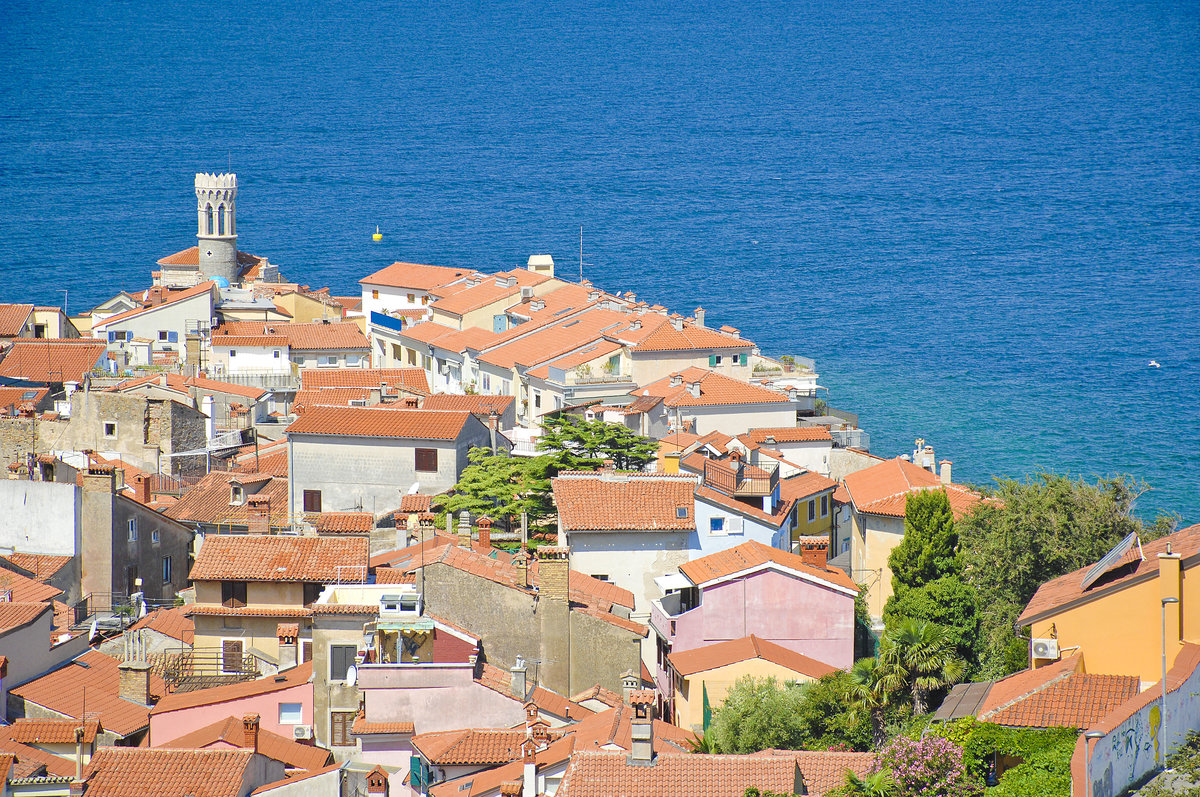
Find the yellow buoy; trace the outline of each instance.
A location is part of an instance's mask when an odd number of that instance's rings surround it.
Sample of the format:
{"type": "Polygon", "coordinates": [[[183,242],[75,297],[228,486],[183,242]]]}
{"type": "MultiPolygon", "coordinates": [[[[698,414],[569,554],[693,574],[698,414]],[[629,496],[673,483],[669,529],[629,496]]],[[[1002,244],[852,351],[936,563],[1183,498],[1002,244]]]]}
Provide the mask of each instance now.
{"type": "Polygon", "coordinates": [[[378,225],[375,232],[372,236],[373,241],[377,242],[381,241],[383,237],[380,231],[378,225]]]}

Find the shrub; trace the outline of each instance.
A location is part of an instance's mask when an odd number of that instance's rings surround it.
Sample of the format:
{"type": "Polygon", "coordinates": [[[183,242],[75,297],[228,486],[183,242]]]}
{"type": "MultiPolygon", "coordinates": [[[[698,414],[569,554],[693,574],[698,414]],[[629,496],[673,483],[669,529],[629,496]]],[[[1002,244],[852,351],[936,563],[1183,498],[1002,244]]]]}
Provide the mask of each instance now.
{"type": "Polygon", "coordinates": [[[891,770],[899,797],[972,797],[983,793],[983,782],[970,772],[964,762],[962,748],[945,738],[931,737],[915,740],[900,736],[893,740],[879,755],[877,765],[891,770]]]}

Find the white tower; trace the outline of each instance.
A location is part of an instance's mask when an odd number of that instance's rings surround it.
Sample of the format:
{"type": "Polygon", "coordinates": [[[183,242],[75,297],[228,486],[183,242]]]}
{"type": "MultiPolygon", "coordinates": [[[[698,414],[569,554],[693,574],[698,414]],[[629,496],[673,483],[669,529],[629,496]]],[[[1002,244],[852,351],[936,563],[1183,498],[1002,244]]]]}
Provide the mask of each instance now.
{"type": "Polygon", "coordinates": [[[237,240],[235,221],[235,205],[237,190],[236,174],[219,174],[197,173],[195,179],[195,190],[197,198],[199,267],[202,280],[222,276],[231,284],[238,281],[237,240]]]}

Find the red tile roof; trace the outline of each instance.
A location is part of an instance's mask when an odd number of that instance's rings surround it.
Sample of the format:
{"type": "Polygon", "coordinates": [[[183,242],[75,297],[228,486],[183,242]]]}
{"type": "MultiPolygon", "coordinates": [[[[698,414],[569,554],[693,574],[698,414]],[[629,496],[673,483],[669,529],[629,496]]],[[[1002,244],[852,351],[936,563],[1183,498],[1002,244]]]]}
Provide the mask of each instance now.
{"type": "Polygon", "coordinates": [[[803,426],[801,427],[779,427],[752,429],[742,436],[756,443],[779,443],[821,441],[831,441],[831,435],[827,427],[821,426],[803,426]]]}
{"type": "Polygon", "coordinates": [[[93,744],[97,734],[103,728],[98,720],[19,718],[13,722],[9,737],[18,743],[30,745],[72,744],[76,742],[76,730],[83,728],[82,743],[93,744]]]}
{"type": "Polygon", "coordinates": [[[538,378],[549,378],[551,367],[567,371],[602,357],[608,356],[623,349],[623,344],[598,337],[597,340],[577,351],[562,356],[536,368],[530,370],[527,375],[538,378]]]}
{"type": "Polygon", "coordinates": [[[663,323],[633,347],[635,352],[664,351],[677,351],[750,349],[755,345],[750,341],[704,327],[700,327],[684,322],[681,330],[676,330],[671,323],[663,323]]]}
{"type": "Polygon", "coordinates": [[[209,535],[201,546],[190,576],[192,580],[290,581],[355,583],[365,578],[369,555],[369,541],[362,537],[239,535],[209,535]]]}
{"type": "Polygon", "coordinates": [[[453,282],[470,275],[472,271],[468,269],[426,265],[402,262],[396,262],[360,280],[359,283],[365,285],[377,285],[402,288],[409,288],[420,291],[428,291],[453,282]]]}
{"type": "Polygon", "coordinates": [[[271,346],[286,343],[292,351],[322,351],[345,350],[356,351],[369,349],[369,344],[355,321],[340,321],[287,322],[237,321],[227,322],[213,331],[210,341],[212,345],[271,346]],[[260,340],[256,344],[249,340],[260,340]]]}
{"type": "Polygon", "coordinates": [[[557,718],[577,720],[588,717],[595,713],[590,709],[571,701],[564,696],[540,686],[534,686],[523,699],[513,695],[511,689],[511,673],[490,664],[484,663],[480,677],[475,682],[500,694],[520,702],[533,702],[540,710],[557,718]]]}
{"type": "MultiPolygon", "coordinates": [[[[291,739],[260,727],[258,731],[258,752],[267,757],[281,762],[289,769],[314,769],[323,767],[332,762],[333,756],[329,750],[316,746],[301,744],[291,739]]],[[[231,716],[171,740],[167,746],[172,749],[182,749],[187,748],[202,749],[221,744],[226,744],[241,748],[247,748],[243,720],[239,717],[231,716]]]]}
{"type": "Polygon", "coordinates": [[[809,470],[780,480],[781,499],[786,500],[800,500],[828,491],[832,493],[838,483],[809,470]]]}
{"type": "Polygon", "coordinates": [[[63,594],[61,589],[31,578],[27,578],[20,574],[6,568],[0,568],[0,590],[7,590],[12,593],[12,600],[18,603],[43,603],[48,600],[52,600],[63,594]]]}
{"type": "Polygon", "coordinates": [[[593,530],[610,530],[683,531],[696,530],[693,495],[696,485],[695,478],[684,475],[617,473],[599,474],[591,476],[572,475],[555,477],[552,481],[554,499],[563,526],[567,531],[593,530]],[[684,510],[681,518],[678,509],[684,510]]]}
{"type": "Polygon", "coordinates": [[[1140,546],[1144,558],[1105,575],[1086,590],[1081,589],[1083,577],[1091,569],[1091,565],[1043,583],[1025,608],[1018,620],[1020,625],[1028,625],[1041,618],[1051,616],[1059,610],[1077,602],[1087,602],[1120,590],[1134,582],[1156,577],[1159,569],[1158,554],[1165,553],[1168,545],[1186,560],[1200,553],[1200,524],[1196,524],[1140,546]]]}
{"type": "Polygon", "coordinates": [[[769,754],[794,759],[800,769],[805,788],[804,794],[821,797],[831,791],[842,788],[845,784],[847,770],[851,771],[860,778],[865,777],[871,773],[875,766],[876,756],[874,752],[800,751],[770,749],[762,751],[761,755],[769,754]]]}
{"type": "MultiPolygon", "coordinates": [[[[56,713],[77,719],[85,716],[98,718],[105,729],[123,737],[148,727],[150,708],[119,698],[119,661],[96,650],[91,650],[68,664],[41,677],[10,690],[11,693],[56,713]]],[[[166,687],[161,678],[152,672],[150,676],[150,691],[152,695],[166,695],[166,687]]]]}
{"type": "MultiPolygon", "coordinates": [[[[72,556],[58,555],[37,554],[18,552],[13,552],[0,558],[31,574],[34,579],[44,583],[72,561],[72,556]]],[[[0,568],[0,589],[9,586],[4,583],[5,569],[0,568]]],[[[32,600],[42,600],[42,598],[35,598],[32,600]]],[[[16,592],[14,588],[14,598],[16,592]]]]}
{"type": "Polygon", "coordinates": [[[533,366],[556,358],[588,345],[603,334],[618,336],[628,327],[632,320],[630,316],[616,311],[597,309],[592,309],[562,320],[526,331],[523,325],[514,328],[510,333],[519,333],[514,337],[505,337],[498,345],[490,347],[476,359],[504,369],[520,365],[533,366]]]}
{"type": "MultiPolygon", "coordinates": [[[[184,266],[199,265],[199,250],[197,245],[164,257],[157,261],[157,265],[180,265],[184,266]]],[[[237,251],[237,262],[241,267],[258,265],[264,258],[244,252],[237,251]]]]}
{"type": "Polygon", "coordinates": [[[194,622],[186,612],[184,606],[175,608],[155,610],[138,620],[129,630],[136,630],[146,628],[190,645],[194,643],[194,622]]]}
{"type": "Polygon", "coordinates": [[[94,332],[98,333],[106,330],[109,325],[121,322],[133,317],[206,294],[211,296],[215,284],[211,281],[206,281],[185,290],[171,291],[165,294],[159,293],[151,303],[136,307],[107,317],[94,325],[94,332]]]}
{"type": "Polygon", "coordinates": [[[503,300],[507,297],[519,297],[521,287],[534,286],[550,280],[550,277],[523,269],[515,269],[507,272],[501,272],[493,276],[485,276],[482,282],[434,302],[432,306],[435,310],[459,316],[469,312],[503,300]],[[516,284],[510,287],[506,281],[509,276],[515,277],[516,284]],[[496,284],[498,279],[504,281],[503,285],[496,284]]]}
{"type": "MultiPolygon", "coordinates": [[[[999,725],[1042,728],[1053,727],[1088,728],[1118,706],[1139,693],[1139,678],[1135,676],[1106,675],[1076,673],[1055,680],[1028,695],[994,709],[981,711],[979,719],[999,725]]],[[[987,702],[993,702],[990,693],[987,702]]]]}
{"type": "Polygon", "coordinates": [[[305,520],[313,525],[319,534],[367,534],[375,527],[374,515],[370,513],[346,512],[325,512],[306,515],[305,520]]]}
{"type": "Polygon", "coordinates": [[[938,476],[910,462],[898,457],[847,475],[842,482],[856,510],[862,513],[898,517],[904,517],[908,494],[922,489],[944,489],[956,518],[960,518],[983,500],[982,496],[958,484],[943,484],[938,476]]]}
{"type": "Polygon", "coordinates": [[[675,407],[736,405],[751,404],[789,403],[791,399],[784,393],[739,380],[700,367],[691,367],[634,390],[630,395],[661,396],[666,405],[675,407]],[[699,383],[699,396],[694,396],[689,387],[692,383],[699,383]],[[677,375],[681,377],[681,384],[672,388],[670,379],[677,375]]]}
{"type": "MultiPolygon", "coordinates": [[[[521,756],[521,747],[526,738],[526,731],[524,726],[512,729],[469,729],[420,734],[412,738],[413,746],[432,764],[440,766],[476,765],[481,766],[507,763],[521,756]]],[[[551,731],[552,736],[556,738],[561,734],[551,731]]]]}
{"type": "Polygon", "coordinates": [[[108,747],[97,750],[83,773],[88,797],[145,797],[152,794],[163,797],[242,797],[242,788],[247,768],[251,765],[254,752],[247,750],[178,750],[139,748],[108,747]]]}
{"type": "Polygon", "coordinates": [[[697,586],[709,584],[745,571],[762,567],[772,563],[789,569],[809,578],[815,579],[857,594],[858,586],[840,569],[830,566],[819,568],[805,561],[801,556],[751,540],[725,550],[692,560],[680,566],[679,570],[697,586]]]}
{"type": "Polygon", "coordinates": [[[468,413],[443,411],[378,407],[311,407],[286,430],[288,435],[301,434],[402,438],[420,440],[456,440],[472,416],[468,413]]]}
{"type": "Polygon", "coordinates": [[[618,694],[597,684],[570,698],[573,702],[582,703],[587,700],[597,700],[611,707],[617,707],[622,705],[623,698],[618,694]]]}
{"type": "Polygon", "coordinates": [[[432,496],[418,493],[406,494],[402,496],[399,509],[398,511],[404,513],[424,513],[430,511],[432,504],[432,496]]]}
{"type": "Polygon", "coordinates": [[[50,602],[33,603],[11,602],[0,602],[0,634],[5,634],[33,623],[44,614],[53,611],[50,602]]]}
{"type": "Polygon", "coordinates": [[[557,792],[557,797],[661,797],[665,795],[688,795],[692,797],[741,797],[749,786],[786,794],[796,793],[801,786],[797,763],[794,758],[780,756],[746,755],[658,754],[651,767],[630,763],[626,751],[583,751],[573,754],[557,792]]]}
{"type": "Polygon", "coordinates": [[[185,394],[191,393],[189,389],[193,387],[201,391],[209,391],[241,396],[251,400],[256,401],[269,395],[269,391],[258,388],[195,376],[187,377],[180,374],[167,373],[126,380],[110,389],[111,392],[128,392],[144,387],[163,386],[164,380],[166,388],[185,394]]]}
{"type": "MultiPolygon", "coordinates": [[[[20,743],[10,738],[14,726],[0,726],[0,756],[9,755],[16,757],[15,767],[12,771],[11,777],[22,778],[42,776],[41,775],[74,777],[75,767],[73,762],[38,748],[20,743]]],[[[2,764],[0,764],[0,779],[2,776],[2,764]]]]}
{"type": "Polygon", "coordinates": [[[190,691],[168,694],[161,698],[155,706],[152,713],[156,715],[172,711],[212,705],[268,694],[306,684],[311,682],[313,674],[313,662],[308,661],[274,675],[254,680],[190,691]]]}
{"type": "Polygon", "coordinates": [[[429,389],[426,372],[422,368],[409,367],[405,368],[357,368],[320,369],[306,368],[300,370],[301,384],[303,390],[326,388],[379,388],[381,384],[386,384],[392,390],[399,388],[407,392],[428,395],[429,389]]]}
{"type": "Polygon", "coordinates": [[[669,659],[672,666],[678,673],[687,676],[752,659],[764,659],[795,672],[815,679],[836,671],[834,667],[764,639],[752,635],[747,637],[671,653],[669,659]]]}
{"type": "Polygon", "coordinates": [[[373,735],[412,734],[416,731],[414,723],[401,721],[391,722],[367,722],[361,711],[356,717],[350,732],[355,735],[373,735]]]}
{"type": "Polygon", "coordinates": [[[50,383],[79,382],[106,356],[106,343],[83,339],[70,340],[62,339],[14,339],[7,353],[0,362],[0,377],[50,383]]]}
{"type": "Polygon", "coordinates": [[[252,494],[246,489],[247,497],[266,497],[270,500],[269,521],[272,528],[282,528],[289,525],[288,486],[286,475],[276,477],[269,474],[254,474],[213,471],[185,492],[177,502],[164,510],[165,515],[177,521],[202,524],[243,528],[249,526],[249,503],[231,504],[232,491],[231,482],[236,481],[244,485],[255,484],[257,491],[252,494]]]}
{"type": "Polygon", "coordinates": [[[30,315],[34,309],[33,305],[23,304],[0,304],[0,337],[14,337],[21,334],[24,330],[30,315]]]}
{"type": "Polygon", "coordinates": [[[425,399],[421,407],[428,410],[463,411],[486,417],[493,412],[501,416],[516,403],[514,396],[432,394],[425,399]]]}

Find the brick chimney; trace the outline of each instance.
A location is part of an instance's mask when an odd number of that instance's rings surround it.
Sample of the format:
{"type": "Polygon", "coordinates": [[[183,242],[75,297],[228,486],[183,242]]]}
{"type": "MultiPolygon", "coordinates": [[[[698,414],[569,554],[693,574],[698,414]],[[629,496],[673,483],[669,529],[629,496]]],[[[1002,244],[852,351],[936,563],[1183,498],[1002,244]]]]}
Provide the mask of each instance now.
{"type": "Polygon", "coordinates": [[[389,782],[387,773],[381,766],[376,765],[374,769],[367,773],[366,778],[368,795],[379,795],[386,797],[389,793],[389,782]]]}
{"type": "Polygon", "coordinates": [[[242,719],[243,733],[243,741],[241,747],[258,752],[259,733],[260,721],[260,715],[256,713],[248,713],[243,715],[242,719]]]}
{"type": "Polygon", "coordinates": [[[135,500],[145,505],[150,503],[151,497],[151,478],[145,474],[135,474],[133,478],[133,484],[135,495],[135,500]]]}
{"type": "Polygon", "coordinates": [[[270,533],[270,497],[265,495],[252,495],[247,500],[247,511],[248,533],[263,535],[270,533]]]}
{"type": "Polygon", "coordinates": [[[632,765],[649,766],[654,765],[655,755],[653,747],[653,707],[655,699],[653,690],[641,690],[633,693],[630,701],[634,714],[631,720],[631,748],[627,763],[632,765]]]}
{"type": "Polygon", "coordinates": [[[486,552],[491,549],[491,542],[490,535],[493,521],[488,517],[484,516],[477,521],[479,546],[486,552]]]}
{"type": "Polygon", "coordinates": [[[572,694],[571,671],[571,641],[569,587],[569,550],[564,547],[541,547],[538,552],[539,566],[538,577],[539,587],[534,608],[539,622],[541,664],[538,671],[540,684],[561,694],[572,694]]]}
{"type": "Polygon", "coordinates": [[[148,662],[140,661],[127,661],[119,664],[119,698],[144,706],[151,705],[150,684],[150,672],[151,666],[148,662]]]}
{"type": "Polygon", "coordinates": [[[827,538],[816,536],[801,537],[799,541],[800,554],[803,561],[807,564],[820,569],[825,569],[828,558],[828,549],[829,543],[827,538]]]}
{"type": "Polygon", "coordinates": [[[292,668],[298,664],[299,628],[299,623],[278,623],[277,628],[277,635],[279,654],[279,669],[284,670],[292,668]]]}
{"type": "Polygon", "coordinates": [[[538,552],[539,562],[540,599],[545,600],[556,600],[566,602],[568,598],[569,549],[562,547],[541,547],[538,552]]]}

